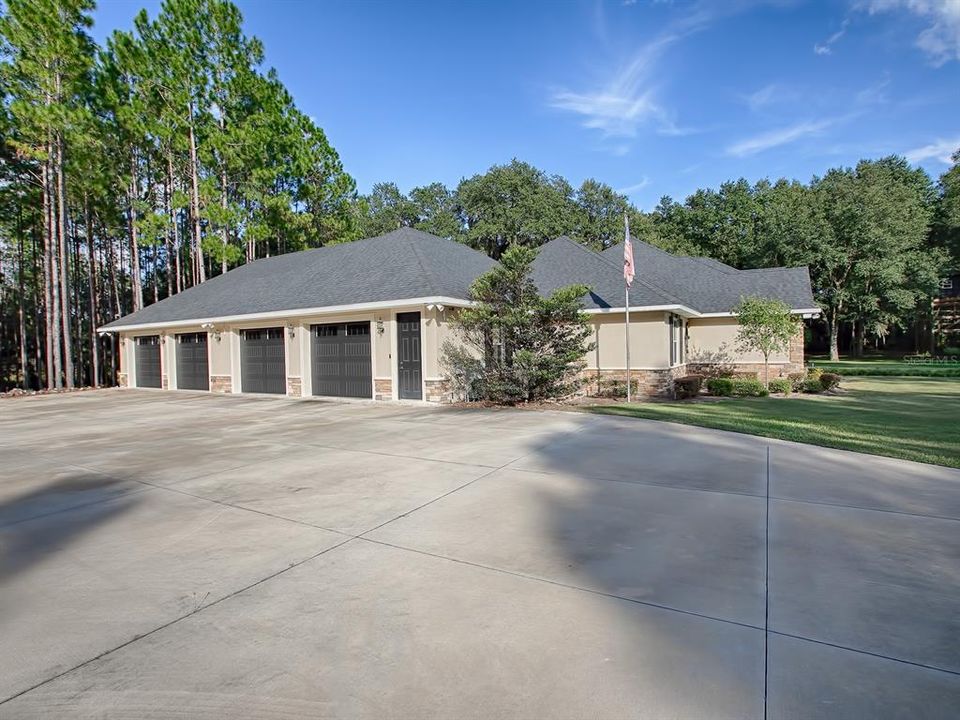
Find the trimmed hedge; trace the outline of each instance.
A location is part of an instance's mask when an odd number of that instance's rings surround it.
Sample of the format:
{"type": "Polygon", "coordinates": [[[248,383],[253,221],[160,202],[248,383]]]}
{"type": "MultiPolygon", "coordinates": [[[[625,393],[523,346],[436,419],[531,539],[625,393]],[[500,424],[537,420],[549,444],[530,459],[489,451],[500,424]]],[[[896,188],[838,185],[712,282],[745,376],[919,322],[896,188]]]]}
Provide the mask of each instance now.
{"type": "Polygon", "coordinates": [[[763,397],[768,395],[769,393],[762,382],[755,378],[737,378],[733,380],[733,395],[738,396],[763,397]]]}
{"type": "Polygon", "coordinates": [[[772,393],[780,393],[786,395],[790,394],[793,389],[793,383],[791,379],[787,378],[776,378],[769,381],[769,391],[772,393]]]}
{"type": "Polygon", "coordinates": [[[725,377],[709,378],[707,384],[707,389],[713,396],[725,397],[733,395],[734,379],[725,377]]]}
{"type": "Polygon", "coordinates": [[[696,397],[700,393],[703,381],[703,377],[699,375],[689,375],[674,379],[674,393],[677,399],[686,399],[696,397]]]}
{"type": "Polygon", "coordinates": [[[803,384],[803,393],[820,393],[823,389],[823,388],[819,379],[807,378],[803,384]]]}
{"type": "Polygon", "coordinates": [[[761,381],[755,378],[714,378],[707,381],[707,389],[713,395],[721,397],[735,396],[764,397],[770,394],[761,381]]]}
{"type": "Polygon", "coordinates": [[[840,385],[841,376],[835,373],[824,372],[820,376],[819,381],[823,390],[830,390],[840,385]]]}

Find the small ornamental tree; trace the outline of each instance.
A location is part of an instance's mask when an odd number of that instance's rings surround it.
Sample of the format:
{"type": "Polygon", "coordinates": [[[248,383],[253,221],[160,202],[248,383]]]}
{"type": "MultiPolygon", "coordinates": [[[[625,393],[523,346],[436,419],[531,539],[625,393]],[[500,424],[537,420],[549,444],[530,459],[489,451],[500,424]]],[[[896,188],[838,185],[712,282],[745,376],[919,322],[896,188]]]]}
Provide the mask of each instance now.
{"type": "Polygon", "coordinates": [[[472,285],[470,295],[475,304],[459,313],[454,323],[461,342],[447,342],[442,349],[442,363],[448,371],[455,387],[466,397],[504,403],[522,402],[567,396],[579,386],[579,374],[585,365],[584,356],[594,347],[586,342],[591,333],[587,316],[582,310],[582,298],[588,291],[587,286],[575,285],[558,289],[546,298],[539,295],[531,276],[532,265],[537,253],[535,249],[519,246],[512,246],[504,252],[499,265],[479,277],[472,285]]]}
{"type": "Polygon", "coordinates": [[[758,351],[764,356],[764,384],[769,390],[769,373],[768,368],[770,355],[787,349],[791,340],[801,328],[802,322],[790,312],[790,307],[780,300],[753,296],[743,297],[733,312],[738,316],[739,328],[737,339],[738,347],[744,351],[758,351]]]}

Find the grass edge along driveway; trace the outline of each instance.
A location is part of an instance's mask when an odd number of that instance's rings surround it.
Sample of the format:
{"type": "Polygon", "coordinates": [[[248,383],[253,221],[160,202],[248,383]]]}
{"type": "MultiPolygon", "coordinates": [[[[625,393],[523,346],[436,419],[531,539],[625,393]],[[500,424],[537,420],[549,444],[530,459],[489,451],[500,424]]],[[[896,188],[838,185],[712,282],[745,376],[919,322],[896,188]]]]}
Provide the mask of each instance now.
{"type": "Polygon", "coordinates": [[[649,402],[626,405],[591,406],[585,409],[591,412],[675,422],[959,468],[960,462],[960,378],[881,377],[853,377],[842,380],[842,395],[793,395],[788,397],[738,398],[676,402],[649,402]]]}

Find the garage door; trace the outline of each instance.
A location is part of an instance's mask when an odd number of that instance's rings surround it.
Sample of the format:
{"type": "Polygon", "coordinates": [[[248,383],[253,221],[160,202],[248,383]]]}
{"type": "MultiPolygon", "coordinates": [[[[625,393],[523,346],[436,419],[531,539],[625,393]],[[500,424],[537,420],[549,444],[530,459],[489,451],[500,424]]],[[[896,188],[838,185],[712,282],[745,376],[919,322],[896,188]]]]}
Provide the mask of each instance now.
{"type": "Polygon", "coordinates": [[[286,378],[283,328],[267,328],[269,329],[241,330],[241,377],[242,393],[263,393],[286,394],[286,378]]]}
{"type": "Polygon", "coordinates": [[[160,338],[156,335],[152,336],[141,336],[136,338],[136,386],[141,387],[161,388],[160,338]]]}
{"type": "Polygon", "coordinates": [[[370,323],[348,323],[344,324],[325,324],[312,326],[312,391],[314,395],[363,398],[372,398],[372,376],[370,323]]]}
{"type": "Polygon", "coordinates": [[[207,333],[186,333],[177,335],[177,369],[176,384],[179,389],[209,390],[209,382],[207,333]]]}

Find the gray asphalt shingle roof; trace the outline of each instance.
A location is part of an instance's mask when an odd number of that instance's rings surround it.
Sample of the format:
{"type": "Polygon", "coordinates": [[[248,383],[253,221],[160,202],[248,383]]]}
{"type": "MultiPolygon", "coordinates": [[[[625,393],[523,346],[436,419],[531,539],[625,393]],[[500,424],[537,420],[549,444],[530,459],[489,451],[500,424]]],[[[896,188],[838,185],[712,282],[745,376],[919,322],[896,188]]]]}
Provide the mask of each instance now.
{"type": "Polygon", "coordinates": [[[117,329],[130,325],[183,321],[269,312],[430,297],[466,298],[470,283],[496,263],[485,255],[464,245],[409,228],[402,228],[377,237],[256,260],[105,325],[103,329],[117,329]]]}
{"type": "MultiPolygon", "coordinates": [[[[816,307],[810,284],[809,273],[806,267],[739,270],[711,259],[685,256],[676,256],[647,243],[634,239],[633,243],[636,277],[680,299],[682,304],[703,313],[730,312],[744,296],[755,295],[780,299],[793,309],[811,309],[816,307]]],[[[604,257],[616,262],[619,270],[622,261],[623,243],[601,252],[604,257]]]]}
{"type": "MultiPolygon", "coordinates": [[[[471,283],[496,264],[489,257],[462,244],[406,227],[373,238],[257,260],[105,325],[102,329],[120,329],[132,325],[169,323],[366,303],[390,303],[414,298],[443,297],[467,300],[471,283]]],[[[796,309],[815,308],[807,268],[780,268],[742,271],[709,259],[673,255],[635,239],[634,246],[636,277],[631,292],[631,306],[683,305],[701,313],[730,311],[744,295],[754,294],[780,298],[796,309]]],[[[587,308],[623,307],[622,243],[599,254],[564,236],[543,245],[533,266],[533,278],[540,292],[547,294],[565,285],[580,283],[592,288],[584,303],[587,308]]]]}

